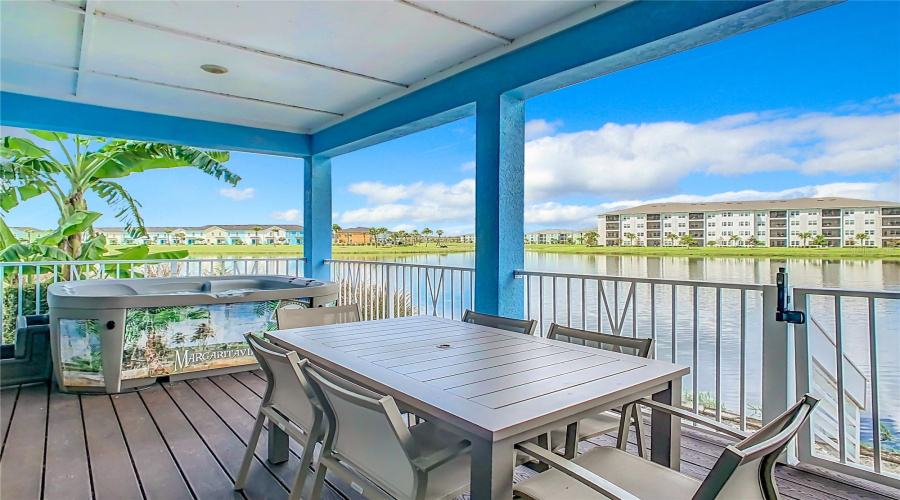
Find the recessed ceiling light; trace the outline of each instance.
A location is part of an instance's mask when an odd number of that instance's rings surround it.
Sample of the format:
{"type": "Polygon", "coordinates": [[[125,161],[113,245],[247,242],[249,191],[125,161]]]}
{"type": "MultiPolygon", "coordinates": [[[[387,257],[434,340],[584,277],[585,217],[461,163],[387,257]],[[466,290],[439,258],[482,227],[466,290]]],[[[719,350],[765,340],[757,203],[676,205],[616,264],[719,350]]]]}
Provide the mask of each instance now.
{"type": "Polygon", "coordinates": [[[201,65],[201,69],[209,73],[218,75],[227,73],[228,69],[222,66],[213,64],[205,64],[201,65]]]}

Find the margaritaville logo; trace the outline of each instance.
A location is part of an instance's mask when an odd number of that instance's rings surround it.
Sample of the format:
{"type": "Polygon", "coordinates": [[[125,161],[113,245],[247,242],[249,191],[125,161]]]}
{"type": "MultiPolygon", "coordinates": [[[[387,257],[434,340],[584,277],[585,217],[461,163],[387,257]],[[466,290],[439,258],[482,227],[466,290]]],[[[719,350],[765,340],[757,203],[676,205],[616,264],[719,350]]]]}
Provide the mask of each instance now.
{"type": "MultiPolygon", "coordinates": [[[[247,348],[220,350],[197,350],[189,348],[175,351],[175,371],[178,372],[189,370],[194,365],[203,364],[207,364],[217,360],[252,357],[255,356],[249,347],[247,348]]],[[[222,366],[229,366],[225,362],[222,366]]],[[[246,361],[242,361],[240,364],[246,363],[246,361]]]]}

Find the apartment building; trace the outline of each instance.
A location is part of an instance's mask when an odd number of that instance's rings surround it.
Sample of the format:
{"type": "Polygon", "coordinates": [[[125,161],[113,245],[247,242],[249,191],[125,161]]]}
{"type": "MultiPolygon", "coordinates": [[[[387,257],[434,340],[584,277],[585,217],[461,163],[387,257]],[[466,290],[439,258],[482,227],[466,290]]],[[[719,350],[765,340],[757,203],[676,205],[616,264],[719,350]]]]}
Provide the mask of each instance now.
{"type": "Polygon", "coordinates": [[[666,203],[648,204],[598,215],[598,245],[671,246],[684,245],[688,237],[697,245],[739,246],[758,245],[773,247],[797,247],[811,244],[821,235],[826,247],[856,246],[882,247],[900,242],[900,203],[830,197],[775,200],[694,203],[666,203]]]}
{"type": "Polygon", "coordinates": [[[298,245],[303,243],[303,227],[298,225],[262,225],[246,224],[244,225],[208,225],[196,227],[146,227],[146,236],[134,238],[122,228],[96,228],[97,232],[106,236],[108,243],[112,245],[150,244],[155,245],[264,245],[287,244],[298,245]]]}

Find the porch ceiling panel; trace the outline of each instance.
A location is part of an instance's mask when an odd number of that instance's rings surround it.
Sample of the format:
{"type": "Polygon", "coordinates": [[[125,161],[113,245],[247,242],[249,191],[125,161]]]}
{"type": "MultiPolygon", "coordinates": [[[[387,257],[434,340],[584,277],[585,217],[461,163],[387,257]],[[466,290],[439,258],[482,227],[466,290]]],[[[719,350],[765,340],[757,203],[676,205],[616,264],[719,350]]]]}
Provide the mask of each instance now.
{"type": "Polygon", "coordinates": [[[0,81],[5,91],[104,106],[277,130],[307,133],[442,73],[477,56],[495,52],[517,39],[590,7],[595,1],[554,2],[550,1],[475,2],[457,1],[299,2],[257,1],[220,2],[132,1],[3,2],[0,20],[2,67],[0,81]],[[228,67],[228,73],[214,76],[199,69],[204,63],[228,67]]]}

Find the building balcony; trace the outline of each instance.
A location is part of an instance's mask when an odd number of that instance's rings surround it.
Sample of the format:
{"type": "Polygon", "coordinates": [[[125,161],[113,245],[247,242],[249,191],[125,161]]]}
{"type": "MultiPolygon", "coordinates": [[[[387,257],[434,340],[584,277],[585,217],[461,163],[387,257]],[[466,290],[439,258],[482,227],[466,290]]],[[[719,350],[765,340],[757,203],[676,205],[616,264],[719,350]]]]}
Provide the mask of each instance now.
{"type": "Polygon", "coordinates": [[[689,223],[689,229],[704,229],[705,227],[703,223],[689,223]]]}
{"type": "Polygon", "coordinates": [[[618,215],[607,215],[606,217],[606,221],[618,221],[620,220],[620,216],[618,215]]]}
{"type": "Polygon", "coordinates": [[[840,217],[841,215],[841,210],[839,209],[823,209],[820,215],[824,218],[840,217]]]}
{"type": "Polygon", "coordinates": [[[777,221],[772,221],[769,226],[771,228],[783,228],[787,227],[787,223],[785,221],[781,221],[775,220],[777,221]]]}
{"type": "Polygon", "coordinates": [[[900,216],[900,208],[890,207],[891,208],[886,208],[882,209],[882,216],[900,216]]]}
{"type": "Polygon", "coordinates": [[[823,220],[821,224],[821,227],[825,228],[830,227],[840,227],[841,225],[839,220],[831,221],[823,220]]]}
{"type": "Polygon", "coordinates": [[[648,214],[647,216],[647,220],[650,221],[657,221],[661,220],[661,215],[659,214],[648,214]]]}
{"type": "Polygon", "coordinates": [[[770,211],[769,214],[769,218],[771,219],[775,219],[786,218],[787,216],[787,212],[785,211],[770,211]]]}
{"type": "Polygon", "coordinates": [[[783,230],[770,230],[769,235],[770,238],[786,238],[787,236],[787,232],[783,230]]]}
{"type": "Polygon", "coordinates": [[[619,228],[619,224],[617,223],[607,223],[606,225],[606,229],[609,230],[618,230],[619,228]]]}
{"type": "Polygon", "coordinates": [[[657,230],[661,229],[661,223],[659,222],[648,222],[647,225],[647,229],[650,230],[657,230]]]}

